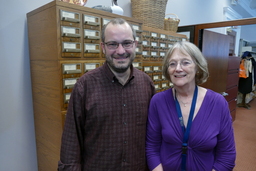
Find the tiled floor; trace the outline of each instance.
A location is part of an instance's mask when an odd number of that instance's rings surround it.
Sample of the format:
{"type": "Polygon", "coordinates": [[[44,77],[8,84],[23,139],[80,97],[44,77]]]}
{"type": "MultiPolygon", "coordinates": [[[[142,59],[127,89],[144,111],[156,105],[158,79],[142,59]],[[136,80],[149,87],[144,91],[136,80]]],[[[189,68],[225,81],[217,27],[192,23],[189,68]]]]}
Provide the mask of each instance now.
{"type": "Polygon", "coordinates": [[[250,107],[252,108],[248,109],[241,107],[237,107],[236,118],[233,124],[236,143],[237,157],[236,161],[236,165],[234,169],[234,171],[256,171],[256,98],[249,103],[250,107]]]}

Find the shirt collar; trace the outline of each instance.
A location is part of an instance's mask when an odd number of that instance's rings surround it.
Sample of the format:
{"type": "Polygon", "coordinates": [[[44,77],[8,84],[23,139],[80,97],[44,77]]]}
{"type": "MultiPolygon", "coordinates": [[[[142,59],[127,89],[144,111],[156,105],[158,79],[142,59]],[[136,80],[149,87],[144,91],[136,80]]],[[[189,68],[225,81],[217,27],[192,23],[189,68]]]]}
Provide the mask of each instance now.
{"type": "MultiPolygon", "coordinates": [[[[117,79],[107,64],[106,60],[103,65],[104,70],[106,75],[109,80],[113,81],[117,81],[117,79]]],[[[130,67],[131,71],[129,79],[130,82],[135,76],[134,71],[134,68],[132,64],[130,67]]]]}

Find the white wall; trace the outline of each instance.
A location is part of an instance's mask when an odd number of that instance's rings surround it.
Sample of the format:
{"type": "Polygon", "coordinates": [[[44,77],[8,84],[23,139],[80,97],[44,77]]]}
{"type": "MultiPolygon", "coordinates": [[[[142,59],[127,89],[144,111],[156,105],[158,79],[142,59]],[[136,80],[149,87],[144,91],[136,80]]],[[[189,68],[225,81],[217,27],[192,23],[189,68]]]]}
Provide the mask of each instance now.
{"type": "MultiPolygon", "coordinates": [[[[49,0],[43,0],[37,1],[33,0],[7,1],[1,1],[0,10],[0,84],[0,171],[37,171],[36,149],[34,125],[33,119],[32,96],[31,89],[30,70],[27,27],[26,18],[26,13],[27,13],[51,1],[49,0]]],[[[209,22],[223,21],[223,7],[227,4],[221,0],[195,0],[191,1],[183,0],[169,0],[167,7],[166,13],[174,13],[178,15],[181,20],[180,25],[188,25],[209,22]]],[[[131,2],[127,0],[124,0],[117,3],[124,9],[124,16],[131,16],[131,2]]],[[[111,5],[111,0],[97,0],[99,1],[88,0],[86,6],[91,7],[97,5],[111,5]]]]}

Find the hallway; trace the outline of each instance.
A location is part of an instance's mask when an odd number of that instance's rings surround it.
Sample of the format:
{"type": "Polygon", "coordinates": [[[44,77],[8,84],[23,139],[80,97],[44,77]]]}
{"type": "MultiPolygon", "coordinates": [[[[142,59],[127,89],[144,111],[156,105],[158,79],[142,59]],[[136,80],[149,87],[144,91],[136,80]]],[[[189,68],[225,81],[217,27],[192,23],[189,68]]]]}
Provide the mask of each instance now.
{"type": "Polygon", "coordinates": [[[249,104],[252,108],[248,109],[241,107],[237,107],[236,118],[233,124],[236,143],[237,156],[236,161],[236,165],[234,169],[234,171],[256,171],[256,98],[249,103],[249,104]]]}

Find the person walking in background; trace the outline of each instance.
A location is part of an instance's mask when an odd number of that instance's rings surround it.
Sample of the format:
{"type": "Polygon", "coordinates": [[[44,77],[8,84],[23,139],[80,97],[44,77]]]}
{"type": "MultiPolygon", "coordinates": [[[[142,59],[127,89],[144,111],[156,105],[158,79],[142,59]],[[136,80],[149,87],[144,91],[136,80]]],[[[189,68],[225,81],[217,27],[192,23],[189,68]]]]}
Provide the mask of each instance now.
{"type": "Polygon", "coordinates": [[[132,63],[135,57],[135,51],[137,44],[136,37],[136,33],[131,26],[124,19],[116,18],[110,21],[103,29],[101,35],[101,47],[106,58],[105,63],[100,67],[84,74],[75,85],[70,99],[62,138],[60,158],[58,165],[58,171],[105,171],[109,170],[130,171],[140,171],[147,170],[145,151],[146,126],[149,103],[151,98],[155,93],[154,85],[150,77],[143,72],[133,67],[132,63]]]}
{"type": "Polygon", "coordinates": [[[211,90],[198,86],[207,81],[209,75],[206,60],[199,49],[192,43],[183,41],[175,43],[171,49],[167,53],[163,63],[163,76],[173,83],[173,87],[165,91],[155,94],[151,100],[149,109],[147,129],[146,149],[146,153],[149,169],[155,171],[214,171],[231,171],[235,165],[236,153],[233,129],[232,124],[232,120],[227,102],[223,96],[211,90]]]}

